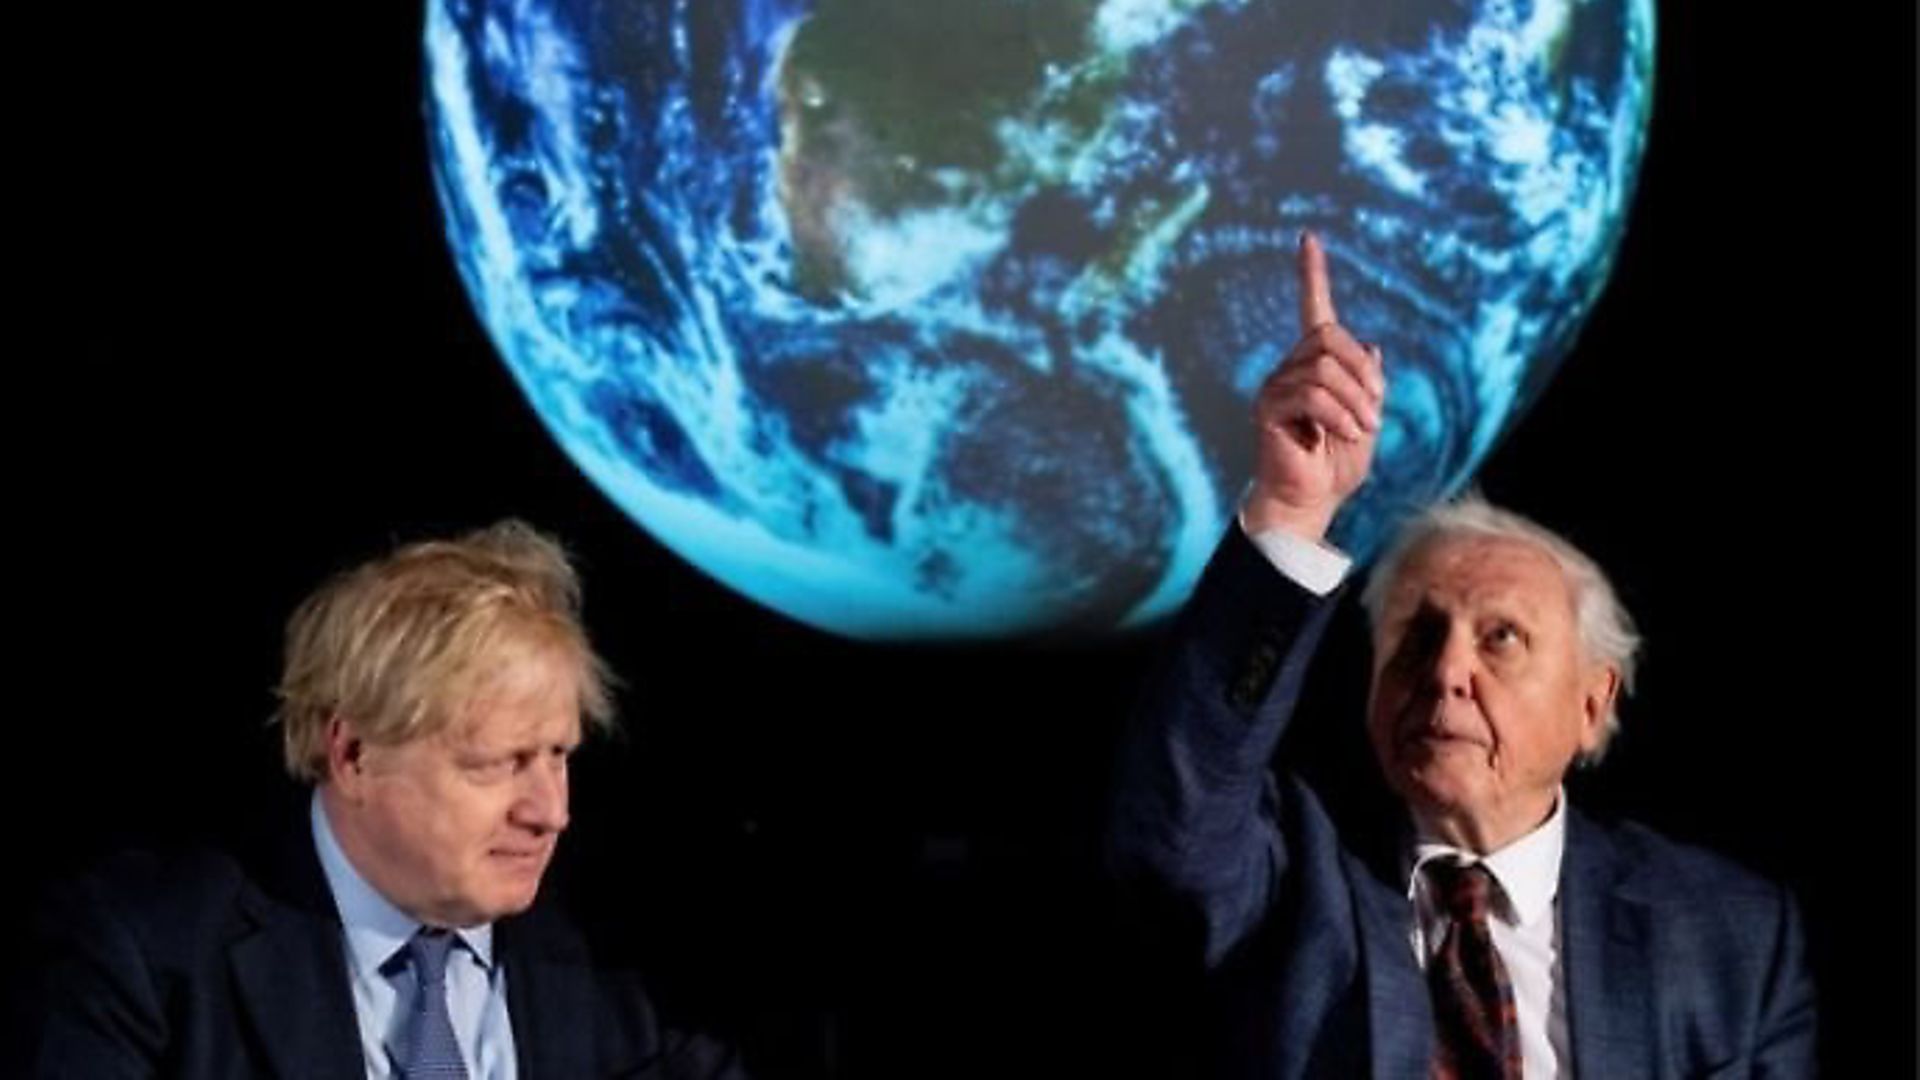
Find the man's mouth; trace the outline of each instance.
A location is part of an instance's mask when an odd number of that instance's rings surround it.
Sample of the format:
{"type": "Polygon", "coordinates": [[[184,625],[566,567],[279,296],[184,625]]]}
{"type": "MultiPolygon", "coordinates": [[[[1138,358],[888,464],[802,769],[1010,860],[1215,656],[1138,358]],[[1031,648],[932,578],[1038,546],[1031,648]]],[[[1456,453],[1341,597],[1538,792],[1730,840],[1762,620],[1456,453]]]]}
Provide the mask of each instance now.
{"type": "Polygon", "coordinates": [[[1452,745],[1486,746],[1485,739],[1458,726],[1428,716],[1403,724],[1398,739],[1403,745],[1412,746],[1426,745],[1438,747],[1452,745]]]}

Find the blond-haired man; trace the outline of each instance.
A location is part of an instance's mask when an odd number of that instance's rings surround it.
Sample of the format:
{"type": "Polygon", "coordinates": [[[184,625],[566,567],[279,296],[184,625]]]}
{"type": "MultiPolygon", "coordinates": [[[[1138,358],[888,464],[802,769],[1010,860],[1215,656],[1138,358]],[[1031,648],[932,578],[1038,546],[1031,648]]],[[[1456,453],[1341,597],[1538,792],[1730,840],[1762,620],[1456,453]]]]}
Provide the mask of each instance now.
{"type": "Polygon", "coordinates": [[[37,1069],[42,1076],[344,1077],[737,1076],[738,1065],[714,1043],[665,1030],[634,973],[597,962],[574,927],[541,894],[541,881],[569,819],[568,763],[587,726],[611,726],[607,677],[581,623],[578,579],[559,545],[521,522],[507,521],[457,539],[414,543],[336,576],[308,598],[289,621],[278,716],[288,770],[314,788],[307,817],[266,866],[210,854],[177,861],[138,856],[116,861],[80,888],[71,940],[53,976],[37,1069]]]}

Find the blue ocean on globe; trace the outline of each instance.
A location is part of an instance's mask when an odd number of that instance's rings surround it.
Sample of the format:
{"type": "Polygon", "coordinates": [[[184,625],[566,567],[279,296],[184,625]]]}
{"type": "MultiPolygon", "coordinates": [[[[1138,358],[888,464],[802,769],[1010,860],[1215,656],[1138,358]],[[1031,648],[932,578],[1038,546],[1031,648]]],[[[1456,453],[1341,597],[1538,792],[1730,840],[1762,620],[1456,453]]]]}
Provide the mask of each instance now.
{"type": "Polygon", "coordinates": [[[1294,257],[1303,228],[1323,236],[1343,323],[1384,349],[1391,386],[1373,479],[1336,522],[1334,541],[1364,560],[1408,509],[1457,490],[1553,374],[1601,291],[1619,243],[1648,131],[1654,37],[1652,0],[1314,0],[428,0],[424,37],[430,149],[450,247],[481,320],[545,427],[596,486],[661,543],[732,589],[808,625],[866,640],[943,640],[1107,633],[1151,624],[1180,606],[1235,509],[1251,468],[1250,404],[1258,384],[1299,333],[1294,257]]]}

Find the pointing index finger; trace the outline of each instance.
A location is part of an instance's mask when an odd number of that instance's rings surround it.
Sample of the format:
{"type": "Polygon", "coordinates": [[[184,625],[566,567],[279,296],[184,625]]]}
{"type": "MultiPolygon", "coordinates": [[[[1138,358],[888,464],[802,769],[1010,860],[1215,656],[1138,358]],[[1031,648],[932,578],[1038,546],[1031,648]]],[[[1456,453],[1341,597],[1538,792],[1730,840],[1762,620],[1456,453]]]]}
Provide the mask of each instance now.
{"type": "Polygon", "coordinates": [[[1317,327],[1338,322],[1331,292],[1324,252],[1316,235],[1310,231],[1304,231],[1301,237],[1299,250],[1300,305],[1302,335],[1317,327]]]}

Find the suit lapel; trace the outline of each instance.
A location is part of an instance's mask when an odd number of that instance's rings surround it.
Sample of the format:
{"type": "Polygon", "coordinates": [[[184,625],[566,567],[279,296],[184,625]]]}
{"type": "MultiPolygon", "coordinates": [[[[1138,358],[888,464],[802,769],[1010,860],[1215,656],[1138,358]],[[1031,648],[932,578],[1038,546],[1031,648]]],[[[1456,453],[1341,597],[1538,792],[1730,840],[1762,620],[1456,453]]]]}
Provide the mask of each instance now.
{"type": "Polygon", "coordinates": [[[1424,1078],[1430,1072],[1434,1041],[1434,1023],[1428,990],[1414,957],[1410,937],[1412,914],[1399,867],[1402,834],[1396,832],[1379,836],[1364,846],[1369,858],[1348,864],[1354,884],[1356,916],[1361,922],[1359,935],[1364,953],[1373,1077],[1382,1078],[1424,1078]]]}
{"type": "Polygon", "coordinates": [[[1567,849],[1561,884],[1562,938],[1569,1024],[1576,1076],[1646,1076],[1658,1072],[1654,1055],[1657,1011],[1651,919],[1647,906],[1625,893],[1624,871],[1610,840],[1598,826],[1569,808],[1567,849]]]}
{"type": "Polygon", "coordinates": [[[593,1075],[590,1041],[581,1034],[591,1030],[595,995],[585,945],[538,903],[529,913],[495,923],[495,940],[507,982],[508,1003],[519,1073],[522,1077],[572,1077],[593,1075]]]}
{"type": "Polygon", "coordinates": [[[357,1078],[365,1075],[356,1019],[348,991],[348,977],[339,950],[338,929],[287,918],[236,943],[230,953],[230,965],[240,990],[240,1000],[258,1036],[260,1045],[276,1075],[285,1078],[357,1078]]]}
{"type": "Polygon", "coordinates": [[[229,962],[242,1008],[275,1075],[290,1080],[360,1080],[365,1074],[356,1014],[353,1007],[340,924],[314,852],[309,831],[300,827],[285,846],[274,872],[262,879],[269,892],[249,890],[240,903],[253,928],[229,946],[229,962]]]}

